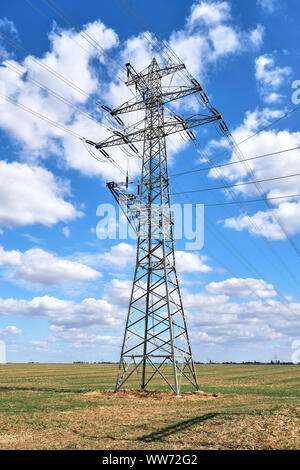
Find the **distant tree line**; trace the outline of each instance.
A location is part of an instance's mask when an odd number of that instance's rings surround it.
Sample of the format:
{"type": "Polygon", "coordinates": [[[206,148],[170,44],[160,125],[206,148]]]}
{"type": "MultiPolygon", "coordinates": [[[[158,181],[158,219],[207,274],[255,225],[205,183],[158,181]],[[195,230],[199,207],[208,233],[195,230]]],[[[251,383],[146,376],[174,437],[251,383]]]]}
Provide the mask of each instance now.
{"type": "MultiPolygon", "coordinates": [[[[204,365],[215,364],[224,365],[228,364],[235,365],[300,365],[300,363],[297,364],[292,362],[276,360],[271,360],[268,362],[264,362],[253,360],[255,361],[245,361],[241,362],[229,361],[219,362],[210,360],[207,362],[195,361],[194,360],[195,364],[204,365]]],[[[109,361],[96,361],[92,362],[84,361],[73,361],[73,364],[113,364],[117,365],[118,363],[119,362],[109,361]]],[[[41,364],[38,362],[30,361],[28,364],[41,364]]],[[[7,364],[11,364],[8,361],[7,364]]]]}

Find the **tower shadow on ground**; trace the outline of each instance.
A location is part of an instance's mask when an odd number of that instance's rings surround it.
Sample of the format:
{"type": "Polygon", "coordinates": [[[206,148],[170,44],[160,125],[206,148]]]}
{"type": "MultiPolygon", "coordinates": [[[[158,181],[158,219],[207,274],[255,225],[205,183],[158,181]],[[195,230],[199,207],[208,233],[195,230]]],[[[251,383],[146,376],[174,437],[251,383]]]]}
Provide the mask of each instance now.
{"type": "Polygon", "coordinates": [[[163,438],[182,431],[191,427],[197,424],[204,422],[222,414],[217,412],[215,413],[209,413],[186,420],[179,422],[174,423],[176,424],[171,425],[138,438],[139,441],[150,442],[159,440],[163,438]]]}

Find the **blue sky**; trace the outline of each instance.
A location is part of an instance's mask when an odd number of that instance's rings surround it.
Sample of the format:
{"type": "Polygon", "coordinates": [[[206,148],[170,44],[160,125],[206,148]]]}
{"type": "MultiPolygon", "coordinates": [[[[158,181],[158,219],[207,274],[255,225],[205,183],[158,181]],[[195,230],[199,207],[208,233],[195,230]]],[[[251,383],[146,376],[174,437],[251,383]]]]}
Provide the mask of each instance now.
{"type": "MultiPolygon", "coordinates": [[[[97,142],[107,136],[107,122],[96,100],[115,107],[132,96],[118,77],[124,78],[126,61],[140,71],[155,57],[162,60],[149,38],[151,34],[168,43],[204,88],[212,103],[222,114],[237,143],[253,136],[240,146],[244,158],[300,146],[299,110],[278,122],[272,123],[292,107],[292,83],[299,79],[299,6],[297,0],[217,1],[125,1],[141,22],[125,14],[119,1],[107,2],[85,1],[83,9],[79,2],[63,0],[58,3],[76,27],[76,31],[41,0],[19,1],[1,2],[0,13],[0,47],[0,92],[15,102],[1,100],[0,125],[0,339],[7,345],[7,360],[11,362],[46,361],[52,362],[117,360],[133,274],[135,253],[135,240],[99,239],[96,234],[98,204],[115,204],[105,182],[124,178],[114,165],[96,162],[79,140],[17,106],[25,106],[80,135],[97,142]],[[49,90],[63,96],[68,103],[58,100],[49,90]],[[87,41],[87,37],[96,40],[97,49],[87,41]],[[6,41],[7,37],[19,45],[17,49],[6,41]],[[42,90],[34,81],[47,88],[42,90]]],[[[263,202],[205,207],[204,248],[188,252],[185,239],[176,241],[177,264],[195,359],[202,361],[290,360],[299,339],[300,301],[299,290],[300,198],[272,199],[272,212],[263,202]]],[[[212,124],[196,130],[199,147],[187,144],[178,136],[169,140],[170,174],[207,166],[205,155],[218,164],[237,160],[212,124]]],[[[239,164],[221,167],[218,174],[212,170],[190,173],[172,178],[171,189],[173,193],[251,181],[251,175],[239,164]]],[[[255,180],[268,179],[300,172],[300,150],[250,161],[255,180]]],[[[232,201],[230,195],[221,190],[173,196],[173,202],[181,204],[208,204],[232,201]]],[[[299,176],[261,183],[265,196],[276,197],[300,193],[299,176]]],[[[131,179],[137,179],[139,163],[116,148],[111,154],[122,167],[129,170],[131,179]]],[[[261,198],[255,186],[250,184],[233,189],[236,201],[261,198]]],[[[182,114],[199,111],[196,101],[187,99],[175,109],[182,114]]]]}

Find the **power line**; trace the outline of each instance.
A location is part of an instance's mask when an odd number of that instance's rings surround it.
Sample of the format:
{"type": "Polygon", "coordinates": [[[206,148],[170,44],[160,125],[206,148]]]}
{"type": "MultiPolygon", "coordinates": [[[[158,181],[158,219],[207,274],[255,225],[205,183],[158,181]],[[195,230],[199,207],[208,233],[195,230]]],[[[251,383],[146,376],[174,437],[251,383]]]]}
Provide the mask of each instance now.
{"type": "MultiPolygon", "coordinates": [[[[213,160],[231,151],[232,151],[233,147],[238,146],[256,136],[265,130],[271,127],[279,122],[289,116],[300,108],[300,105],[294,107],[290,109],[281,116],[272,121],[268,124],[258,130],[233,146],[231,144],[231,149],[227,149],[215,155],[212,160],[213,160]]],[[[175,57],[178,62],[181,62],[180,59],[168,44],[163,40],[161,41],[162,45],[161,45],[159,40],[154,36],[150,35],[150,39],[144,31],[144,36],[148,42],[153,44],[157,46],[159,52],[162,57],[166,49],[168,50],[173,57],[175,57]]],[[[126,15],[132,17],[135,23],[136,23],[142,27],[148,29],[148,26],[135,14],[131,10],[124,0],[113,0],[117,7],[124,13],[124,10],[128,10],[127,11],[126,15]],[[119,2],[122,6],[122,9],[119,4],[119,2]]],[[[190,80],[191,76],[187,70],[184,71],[188,74],[187,78],[190,80]]],[[[180,70],[180,75],[184,77],[184,72],[180,70]]],[[[167,57],[170,61],[170,56],[166,54],[167,57]]],[[[201,101],[199,105],[204,105],[201,101]]],[[[192,171],[193,169],[189,170],[192,171]]]]}
{"type": "MultiPolygon", "coordinates": [[[[211,234],[225,249],[230,254],[255,278],[259,278],[265,280],[265,276],[260,272],[258,268],[251,263],[245,256],[245,255],[238,250],[237,246],[232,244],[231,240],[226,237],[226,234],[220,232],[217,225],[210,222],[209,218],[206,214],[206,223],[208,222],[207,228],[211,234]]],[[[222,262],[209,250],[205,246],[205,251],[223,267],[231,274],[235,277],[238,277],[236,273],[223,262],[222,262]]],[[[280,291],[281,290],[276,289],[278,297],[281,299],[286,308],[290,311],[291,310],[284,296],[280,291]]],[[[249,289],[253,294],[256,297],[260,300],[266,300],[258,294],[250,285],[249,289]]],[[[250,239],[256,248],[258,248],[251,238],[250,239]]],[[[184,195],[185,198],[190,199],[188,195],[184,195]]],[[[182,196],[180,194],[178,198],[182,200],[182,196]]]]}
{"type": "MultiPolygon", "coordinates": [[[[255,175],[252,168],[248,163],[244,161],[244,157],[240,147],[237,147],[234,139],[231,134],[225,136],[231,144],[235,145],[234,151],[239,159],[242,163],[247,173],[250,174],[251,181],[255,184],[256,189],[261,196],[265,196],[265,192],[261,186],[259,182],[255,182],[255,175]]],[[[272,213],[273,218],[292,247],[300,259],[300,251],[298,247],[294,241],[290,236],[287,230],[283,221],[275,212],[268,199],[269,198],[263,198],[264,202],[267,207],[272,213]]]]}
{"type": "MultiPolygon", "coordinates": [[[[46,91],[57,99],[66,104],[87,117],[92,120],[98,124],[100,124],[99,121],[90,114],[59,94],[48,87],[42,84],[29,76],[27,76],[25,81],[28,81],[34,84],[41,89],[45,91],[46,91]]],[[[20,76],[24,76],[24,72],[8,62],[4,62],[4,66],[20,76]]]]}
{"type": "MultiPolygon", "coordinates": [[[[237,162],[235,163],[239,163],[241,162],[237,162]]],[[[200,169],[199,171],[201,171],[200,169]]],[[[46,3],[47,3],[47,2],[46,1],[46,3]]],[[[53,3],[53,2],[52,1],[52,3],[53,3]]]]}
{"type": "MultiPolygon", "coordinates": [[[[281,118],[277,119],[276,122],[283,118],[282,116],[281,118]]],[[[252,135],[254,136],[255,134],[256,136],[259,131],[256,133],[252,135]]],[[[248,137],[248,138],[243,141],[243,142],[247,140],[249,140],[247,139],[252,137],[248,137]]],[[[262,130],[266,128],[267,127],[269,126],[266,126],[266,127],[262,129],[262,130]]],[[[49,3],[44,1],[46,0],[42,0],[46,3],[49,3]]],[[[294,111],[293,109],[291,112],[290,110],[290,113],[294,111]]],[[[289,113],[286,113],[287,116],[289,113]]],[[[53,3],[54,5],[54,2],[50,2],[53,3]]],[[[236,145],[238,145],[237,143],[236,145]]],[[[224,151],[223,153],[225,153],[224,151]]],[[[50,0],[50,1],[51,1],[52,0],[50,0]]],[[[171,52],[172,52],[172,51],[171,50],[171,52]]],[[[244,158],[244,160],[245,160],[245,159],[244,158]]],[[[249,184],[250,184],[250,183],[249,182],[249,184]]],[[[228,187],[228,186],[227,185],[227,187],[228,187]]],[[[263,200],[263,199],[262,198],[262,200],[263,200]]],[[[237,201],[237,203],[238,203],[238,202],[237,201]]]]}
{"type": "MultiPolygon", "coordinates": [[[[68,128],[33,110],[11,98],[7,96],[0,94],[0,97],[25,111],[42,120],[46,122],[52,126],[61,130],[80,140],[85,144],[88,140],[86,138],[68,128]]],[[[115,166],[119,171],[125,175],[126,173],[118,164],[114,159],[107,154],[106,160],[98,158],[94,153],[87,148],[87,150],[91,156],[99,162],[109,162],[115,166]]]]}
{"type": "MultiPolygon", "coordinates": [[[[300,145],[296,147],[290,148],[279,151],[269,153],[251,157],[247,158],[242,161],[251,161],[257,159],[263,158],[280,154],[300,149],[300,145]]],[[[192,173],[210,170],[212,169],[212,165],[208,167],[201,167],[197,169],[183,171],[183,172],[176,173],[169,175],[172,177],[181,176],[192,173]]],[[[239,159],[238,161],[230,162],[225,163],[217,165],[214,165],[213,168],[219,168],[233,165],[242,163],[239,159]]],[[[214,158],[211,159],[214,160],[214,158]]]]}
{"type": "MultiPolygon", "coordinates": [[[[60,18],[76,30],[81,37],[82,37],[93,47],[101,54],[106,57],[112,62],[116,64],[123,72],[123,66],[115,59],[111,57],[99,43],[98,41],[97,41],[85,31],[82,31],[77,23],[60,7],[52,0],[41,0],[46,4],[48,8],[55,12],[60,18]]],[[[118,77],[120,81],[125,81],[119,77],[118,77]]]]}
{"type": "Polygon", "coordinates": [[[172,195],[183,194],[194,193],[199,192],[203,192],[215,190],[219,190],[226,189],[234,187],[242,186],[252,184],[264,182],[272,181],[293,177],[300,176],[300,173],[294,173],[296,174],[292,174],[284,176],[275,177],[264,179],[254,181],[250,181],[241,183],[237,183],[232,185],[215,187],[209,188],[204,188],[193,190],[186,191],[179,193],[172,193],[172,195]]]}
{"type": "MultiPolygon", "coordinates": [[[[289,116],[296,111],[300,109],[300,105],[289,109],[288,111],[278,118],[274,120],[265,126],[261,128],[256,132],[250,135],[246,138],[235,145],[235,147],[240,146],[240,145],[256,136],[265,130],[271,127],[279,122],[289,116]]],[[[222,152],[218,153],[214,158],[217,158],[222,155],[231,151],[231,149],[227,149],[222,152]]]]}
{"type": "MultiPolygon", "coordinates": [[[[239,144],[236,144],[225,122],[223,121],[219,124],[223,135],[227,138],[232,151],[236,152],[239,159],[245,166],[244,159],[237,152],[239,144]]],[[[245,142],[257,135],[265,129],[289,115],[300,108],[300,106],[297,106],[282,116],[258,131],[244,139],[241,143],[245,142]]],[[[291,239],[282,222],[274,213],[273,215],[275,220],[298,255],[299,257],[299,251],[292,239],[291,239]]],[[[298,281],[288,268],[287,266],[280,256],[267,239],[264,239],[269,246],[273,253],[280,261],[295,282],[299,285],[298,281]]],[[[209,109],[211,109],[211,105],[207,96],[204,92],[204,97],[201,95],[203,103],[198,100],[201,105],[205,105],[209,109]]],[[[170,47],[170,46],[163,41],[164,47],[170,51],[171,56],[175,57],[176,61],[181,61],[170,47]]],[[[261,230],[252,218],[247,215],[250,224],[256,229],[261,232],[261,230]]],[[[194,79],[185,68],[187,79],[193,83],[194,79]]],[[[133,17],[137,21],[136,17],[131,12],[123,0],[120,0],[121,3],[125,4],[126,8],[133,17]]],[[[264,191],[263,193],[258,183],[255,184],[260,193],[264,196],[264,191]]],[[[265,200],[267,206],[273,213],[273,209],[267,200],[265,200]]],[[[233,199],[236,197],[230,188],[228,188],[233,199]]],[[[149,42],[153,42],[152,36],[150,40],[145,34],[144,36],[149,42]]],[[[225,150],[218,155],[220,155],[228,152],[230,150],[225,150]]],[[[172,62],[171,57],[166,53],[167,58],[172,62]]],[[[249,167],[248,171],[251,175],[251,170],[249,167]]],[[[218,170],[214,168],[214,170],[217,174],[218,170]]],[[[155,38],[156,43],[160,43],[155,38]]],[[[264,197],[260,200],[266,199],[264,197]]],[[[139,20],[138,23],[142,23],[139,20]]],[[[225,183],[223,179],[224,185],[225,183]]]]}
{"type": "Polygon", "coordinates": [[[206,207],[223,206],[228,205],[239,204],[252,203],[266,201],[289,198],[288,199],[300,197],[300,194],[291,194],[293,195],[288,195],[282,196],[272,197],[261,199],[255,199],[239,201],[232,201],[220,203],[213,203],[205,204],[206,207]]]}
{"type": "MultiPolygon", "coordinates": [[[[82,38],[86,41],[106,58],[116,63],[123,73],[123,65],[120,64],[107,53],[99,44],[93,37],[86,32],[81,31],[80,27],[62,8],[55,4],[55,2],[51,0],[47,1],[46,0],[42,0],[46,5],[49,8],[53,11],[69,26],[75,29],[82,38]],[[49,2],[53,4],[51,6],[49,2]]],[[[29,5],[38,13],[42,16],[46,18],[51,22],[51,18],[39,9],[34,6],[29,0],[26,0],[29,5]]],[[[104,117],[115,130],[119,129],[115,124],[109,117],[107,113],[103,113],[104,117]]],[[[89,53],[89,51],[81,44],[77,41],[72,36],[68,37],[78,46],[85,51],[89,53]]],[[[101,106],[102,109],[104,104],[98,99],[95,101],[97,106],[101,106]]],[[[128,153],[125,149],[121,148],[122,152],[128,157],[128,153]]],[[[90,154],[95,158],[93,152],[89,151],[90,154]]],[[[123,82],[122,78],[116,76],[123,82]]],[[[135,94],[130,90],[133,95],[135,94]]],[[[120,122],[117,123],[120,125],[120,122]]]]}
{"type": "Polygon", "coordinates": [[[34,10],[40,15],[47,19],[49,21],[51,21],[48,15],[47,15],[39,8],[35,5],[29,0],[25,0],[31,7],[34,10]]]}
{"type": "MultiPolygon", "coordinates": [[[[37,113],[32,110],[21,105],[13,100],[10,99],[10,101],[29,112],[53,125],[55,125],[55,127],[58,127],[63,130],[70,133],[70,132],[68,129],[63,127],[63,126],[56,123],[55,123],[44,116],[37,113]]],[[[39,86],[43,89],[45,89],[48,91],[52,91],[47,88],[42,86],[41,87],[39,83],[34,81],[35,80],[30,80],[39,86]]],[[[94,158],[99,161],[103,162],[104,161],[100,159],[94,154],[92,154],[93,158],[94,158]]],[[[22,73],[22,72],[17,69],[17,73],[23,74],[22,73]]],[[[86,149],[90,152],[88,153],[91,153],[90,149],[86,149]]],[[[68,102],[68,104],[70,104],[71,105],[73,103],[68,102]]]]}
{"type": "MultiPolygon", "coordinates": [[[[280,255],[277,251],[273,246],[270,240],[264,237],[263,239],[266,244],[270,249],[274,255],[298,287],[300,287],[299,279],[294,275],[280,255]]],[[[224,185],[228,190],[232,200],[236,199],[236,194],[227,182],[218,168],[214,167],[208,155],[206,155],[206,158],[210,164],[211,168],[215,173],[217,177],[221,179],[224,185]]],[[[254,229],[257,233],[261,233],[262,236],[264,236],[263,229],[256,222],[253,217],[249,216],[246,212],[245,218],[246,217],[249,223],[254,229]]],[[[236,201],[236,204],[239,204],[240,208],[245,209],[245,205],[240,201],[236,201]]],[[[275,215],[274,218],[276,221],[275,215]]],[[[259,199],[262,200],[264,199],[259,199]]]]}
{"type": "Polygon", "coordinates": [[[86,140],[84,137],[77,133],[56,122],[45,116],[31,109],[11,98],[7,96],[0,94],[1,98],[8,101],[29,113],[45,121],[51,125],[67,133],[68,133],[74,137],[84,141],[86,140]]]}
{"type": "Polygon", "coordinates": [[[0,36],[4,41],[17,50],[19,50],[26,54],[31,56],[31,59],[41,67],[45,69],[57,78],[58,78],[77,92],[89,99],[91,98],[91,97],[88,93],[72,82],[67,78],[59,73],[49,66],[44,63],[40,60],[31,55],[29,51],[27,50],[22,46],[21,46],[4,33],[0,31],[0,36]]]}

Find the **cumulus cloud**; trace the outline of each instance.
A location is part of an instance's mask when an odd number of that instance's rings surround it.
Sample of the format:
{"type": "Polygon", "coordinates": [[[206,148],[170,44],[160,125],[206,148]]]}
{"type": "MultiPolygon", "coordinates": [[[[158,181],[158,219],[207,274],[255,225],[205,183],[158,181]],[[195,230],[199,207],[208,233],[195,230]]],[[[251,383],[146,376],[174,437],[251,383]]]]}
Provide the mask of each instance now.
{"type": "Polygon", "coordinates": [[[191,293],[184,290],[183,295],[184,304],[187,310],[189,323],[191,330],[191,336],[195,335],[195,342],[209,341],[213,344],[219,343],[226,344],[236,344],[247,341],[254,343],[262,341],[275,341],[285,336],[286,339],[297,336],[297,324],[300,318],[300,304],[295,302],[285,303],[272,298],[273,294],[273,287],[262,280],[250,279],[250,287],[257,287],[260,291],[261,299],[254,299],[249,289],[249,279],[237,279],[233,280],[226,280],[220,283],[210,283],[203,293],[191,293]],[[230,296],[238,297],[236,302],[230,296]],[[220,292],[225,292],[231,295],[226,295],[220,292]],[[200,331],[201,336],[197,337],[200,331]]]}
{"type": "Polygon", "coordinates": [[[263,26],[257,25],[253,30],[247,31],[242,31],[235,25],[231,15],[231,7],[229,2],[223,1],[198,1],[193,4],[186,20],[186,28],[173,32],[169,41],[171,47],[183,61],[192,74],[202,77],[210,63],[214,63],[219,60],[231,54],[235,54],[247,49],[251,46],[257,47],[261,45],[263,34],[263,26]]]}
{"type": "Polygon", "coordinates": [[[9,265],[14,266],[18,266],[21,262],[21,253],[17,250],[5,251],[3,247],[1,245],[0,248],[0,266],[9,265]]]}
{"type": "Polygon", "coordinates": [[[121,308],[127,309],[129,302],[130,294],[132,286],[132,280],[126,280],[112,279],[106,287],[104,294],[104,299],[113,302],[114,305],[121,308]]]}
{"type": "Polygon", "coordinates": [[[275,103],[283,98],[283,95],[277,92],[277,91],[284,83],[291,74],[292,71],[290,67],[285,66],[285,67],[276,66],[274,56],[270,55],[260,55],[255,61],[255,76],[260,88],[260,91],[265,102],[270,103],[275,103]]]}
{"type": "Polygon", "coordinates": [[[97,348],[98,350],[103,346],[113,348],[117,348],[119,351],[121,338],[115,336],[109,335],[98,334],[89,332],[85,332],[78,328],[72,328],[66,329],[62,328],[58,330],[54,328],[55,333],[49,336],[48,340],[45,341],[43,345],[44,347],[48,347],[54,343],[61,343],[69,345],[73,348],[80,349],[90,349],[97,348]]]}
{"type": "Polygon", "coordinates": [[[124,242],[119,243],[119,244],[112,246],[110,250],[105,251],[104,253],[88,253],[83,252],[75,254],[75,259],[88,265],[93,266],[97,266],[103,268],[117,268],[122,269],[127,266],[135,262],[136,254],[136,247],[124,242]]]}
{"type": "Polygon", "coordinates": [[[16,250],[6,251],[0,246],[0,266],[10,266],[15,267],[13,277],[27,281],[41,284],[49,286],[52,285],[67,285],[80,282],[92,281],[101,277],[101,273],[83,264],[65,259],[52,254],[38,248],[30,249],[23,253],[16,250]]]}
{"type": "Polygon", "coordinates": [[[233,297],[247,298],[249,297],[258,296],[261,298],[266,298],[273,297],[277,295],[272,284],[270,284],[263,280],[250,278],[246,279],[236,278],[231,278],[220,282],[213,282],[209,283],[206,287],[207,292],[211,294],[224,294],[233,297]]]}
{"type": "Polygon", "coordinates": [[[182,251],[176,251],[175,255],[176,259],[176,265],[179,272],[184,273],[201,272],[205,273],[211,271],[212,268],[204,263],[208,260],[205,256],[201,256],[197,253],[188,252],[182,251]]]}
{"type": "Polygon", "coordinates": [[[114,266],[118,266],[121,268],[133,263],[135,261],[136,253],[136,247],[132,245],[125,243],[119,243],[111,248],[110,250],[102,254],[99,254],[97,258],[98,258],[101,264],[105,264],[109,266],[113,265],[114,266]]]}
{"type": "Polygon", "coordinates": [[[265,30],[263,26],[259,24],[255,29],[250,32],[250,40],[255,47],[259,47],[263,42],[263,38],[265,30]]]}
{"type": "MultiPolygon", "coordinates": [[[[245,279],[231,278],[220,282],[211,283],[201,292],[192,293],[183,288],[182,293],[191,335],[195,346],[203,343],[236,345],[242,342],[256,342],[275,341],[285,337],[285,341],[296,336],[300,317],[300,304],[289,299],[285,303],[276,299],[276,293],[272,285],[260,279],[245,279]],[[260,299],[253,295],[254,289],[260,299]]],[[[102,299],[88,298],[84,299],[80,302],[68,301],[46,296],[33,298],[32,300],[0,299],[0,315],[4,316],[21,315],[28,318],[45,319],[49,321],[51,334],[47,340],[53,343],[59,342],[72,344],[77,343],[79,348],[95,344],[115,345],[119,346],[121,340],[117,334],[124,323],[132,281],[114,279],[107,285],[102,299]],[[109,330],[109,334],[98,333],[82,330],[85,328],[99,328],[109,330]]]]}
{"type": "Polygon", "coordinates": [[[200,1],[202,2],[197,2],[192,5],[189,17],[187,19],[187,23],[190,28],[192,28],[199,23],[203,23],[207,25],[213,25],[218,24],[229,19],[231,15],[230,14],[230,6],[228,2],[214,2],[210,3],[205,1],[200,1]]]}
{"type": "Polygon", "coordinates": [[[51,324],[59,326],[65,326],[69,328],[76,327],[87,327],[98,326],[104,328],[110,328],[120,326],[121,313],[115,306],[105,300],[92,298],[87,298],[78,303],[72,301],[59,299],[55,297],[44,296],[42,297],[35,297],[31,300],[19,300],[11,298],[5,299],[0,299],[0,316],[22,315],[26,317],[38,319],[47,319],[51,324]]]}
{"type": "Polygon", "coordinates": [[[0,337],[5,337],[9,336],[20,335],[22,332],[23,331],[15,326],[11,325],[4,328],[0,328],[0,337]]]}
{"type": "Polygon", "coordinates": [[[280,220],[282,225],[285,227],[289,235],[294,235],[300,232],[300,206],[299,202],[283,202],[271,211],[270,210],[257,212],[251,216],[252,223],[251,224],[247,216],[241,215],[235,218],[227,218],[224,223],[225,227],[232,228],[238,231],[247,230],[254,235],[262,235],[271,240],[284,240],[286,236],[277,221],[280,220]]]}
{"type": "Polygon", "coordinates": [[[214,56],[216,58],[220,56],[229,54],[238,51],[241,47],[238,35],[231,27],[224,25],[220,25],[210,31],[210,38],[213,44],[214,56]]]}
{"type": "MultiPolygon", "coordinates": [[[[49,34],[50,50],[41,57],[29,55],[21,62],[10,59],[6,60],[0,70],[0,80],[3,85],[7,96],[12,98],[19,104],[27,107],[53,121],[59,123],[70,130],[91,140],[98,141],[106,137],[109,132],[102,126],[102,118],[97,109],[94,101],[103,93],[107,78],[102,85],[99,81],[100,76],[110,71],[110,79],[116,76],[115,66],[109,62],[110,66],[106,69],[109,60],[104,52],[118,44],[118,38],[115,32],[98,20],[83,27],[80,34],[70,30],[55,29],[49,34]],[[83,35],[90,35],[102,48],[95,48],[88,42],[84,41],[83,35]],[[74,106],[60,100],[52,94],[51,90],[73,104],[74,106]],[[88,115],[91,106],[94,114],[90,119],[88,115]],[[43,90],[37,84],[43,85],[43,90]],[[78,111],[79,106],[83,112],[78,111]]],[[[102,164],[93,159],[79,140],[22,109],[18,108],[14,103],[6,101],[1,111],[0,118],[0,126],[16,140],[22,144],[22,154],[31,160],[45,158],[51,154],[56,153],[68,168],[73,168],[87,175],[103,174],[104,177],[120,176],[120,172],[112,165],[108,163],[102,164]],[[22,122],[22,126],[15,126],[16,121],[22,122]]],[[[124,158],[122,152],[118,149],[114,158],[121,163],[124,158]]]]}
{"type": "Polygon", "coordinates": [[[39,166],[16,162],[10,163],[3,160],[0,163],[0,226],[7,227],[14,227],[35,224],[42,224],[48,226],[55,224],[60,221],[66,221],[71,220],[83,215],[80,211],[75,208],[72,204],[64,199],[66,196],[70,196],[70,188],[68,182],[55,177],[51,172],[39,166]]]}

